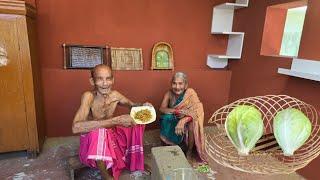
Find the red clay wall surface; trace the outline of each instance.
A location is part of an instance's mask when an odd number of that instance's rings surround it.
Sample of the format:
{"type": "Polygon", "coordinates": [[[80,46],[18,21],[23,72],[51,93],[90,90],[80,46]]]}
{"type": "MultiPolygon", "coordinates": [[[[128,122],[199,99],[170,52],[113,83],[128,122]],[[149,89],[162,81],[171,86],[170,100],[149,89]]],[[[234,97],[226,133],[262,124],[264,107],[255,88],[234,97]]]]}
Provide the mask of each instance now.
{"type": "MultiPolygon", "coordinates": [[[[63,50],[61,46],[64,43],[98,45],[104,45],[108,44],[114,47],[143,48],[144,71],[115,71],[115,88],[132,100],[140,102],[149,101],[158,109],[165,91],[169,88],[172,71],[150,71],[152,46],[159,41],[165,41],[172,44],[174,53],[175,71],[185,71],[190,77],[190,86],[196,90],[204,104],[206,119],[210,117],[213,112],[228,102],[231,71],[215,71],[206,67],[206,56],[210,53],[224,53],[226,46],[226,37],[214,36],[210,35],[212,11],[212,7],[219,2],[191,0],[187,1],[181,0],[174,1],[170,0],[155,1],[145,0],[134,1],[126,0],[94,0],[90,1],[44,0],[37,0],[39,45],[39,54],[42,70],[42,76],[43,86],[47,137],[72,135],[71,130],[72,119],[79,105],[82,92],[91,88],[88,81],[90,71],[82,70],[63,70],[63,50]]],[[[123,108],[120,108],[117,114],[129,112],[123,108]]],[[[159,127],[157,122],[146,127],[153,128],[159,127]]]]}
{"type": "Polygon", "coordinates": [[[264,55],[276,55],[276,56],[280,54],[280,52],[282,40],[286,18],[287,13],[287,9],[274,8],[270,7],[269,7],[266,14],[264,26],[263,36],[261,48],[261,54],[264,55]]]}

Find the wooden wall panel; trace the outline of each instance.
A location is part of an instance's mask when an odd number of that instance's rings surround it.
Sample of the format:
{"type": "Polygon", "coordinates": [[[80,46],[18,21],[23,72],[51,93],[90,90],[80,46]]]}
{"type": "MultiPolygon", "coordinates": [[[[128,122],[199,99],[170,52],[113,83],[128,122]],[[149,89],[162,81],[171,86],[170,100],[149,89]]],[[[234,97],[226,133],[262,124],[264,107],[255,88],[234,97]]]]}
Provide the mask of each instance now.
{"type": "Polygon", "coordinates": [[[17,29],[17,19],[19,16],[12,15],[2,16],[0,14],[0,44],[7,53],[8,61],[7,65],[0,66],[0,112],[0,152],[3,152],[17,150],[22,150],[27,148],[29,144],[27,122],[25,109],[26,109],[24,93],[24,89],[21,68],[22,70],[22,65],[20,59],[18,36],[16,29],[17,29]]]}

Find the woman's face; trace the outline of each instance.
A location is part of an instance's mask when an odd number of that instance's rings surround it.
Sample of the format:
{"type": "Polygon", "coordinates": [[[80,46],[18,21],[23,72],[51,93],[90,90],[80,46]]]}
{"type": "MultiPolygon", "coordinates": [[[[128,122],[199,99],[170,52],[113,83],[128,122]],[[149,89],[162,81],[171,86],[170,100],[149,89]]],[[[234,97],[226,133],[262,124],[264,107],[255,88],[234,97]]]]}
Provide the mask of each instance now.
{"type": "Polygon", "coordinates": [[[187,87],[187,85],[182,78],[175,78],[172,82],[171,87],[174,94],[178,95],[182,94],[187,87]]]}

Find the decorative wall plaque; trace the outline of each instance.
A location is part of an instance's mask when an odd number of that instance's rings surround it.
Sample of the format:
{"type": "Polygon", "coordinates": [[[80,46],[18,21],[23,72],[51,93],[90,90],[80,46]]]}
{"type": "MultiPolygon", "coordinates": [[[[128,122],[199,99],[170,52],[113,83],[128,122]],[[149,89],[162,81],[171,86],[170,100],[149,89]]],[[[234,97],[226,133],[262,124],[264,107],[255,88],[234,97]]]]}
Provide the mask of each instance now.
{"type": "Polygon", "coordinates": [[[112,69],[115,70],[143,70],[143,66],[142,49],[140,48],[117,48],[111,47],[111,51],[112,69]]]}
{"type": "Polygon", "coordinates": [[[109,54],[108,48],[100,46],[94,46],[74,45],[69,45],[63,44],[64,52],[64,67],[67,69],[87,69],[92,68],[99,64],[105,64],[110,65],[109,54]]]}
{"type": "Polygon", "coordinates": [[[170,44],[165,42],[159,42],[155,44],[152,51],[152,58],[151,69],[172,69],[174,68],[173,57],[173,52],[172,48],[170,44]]]}

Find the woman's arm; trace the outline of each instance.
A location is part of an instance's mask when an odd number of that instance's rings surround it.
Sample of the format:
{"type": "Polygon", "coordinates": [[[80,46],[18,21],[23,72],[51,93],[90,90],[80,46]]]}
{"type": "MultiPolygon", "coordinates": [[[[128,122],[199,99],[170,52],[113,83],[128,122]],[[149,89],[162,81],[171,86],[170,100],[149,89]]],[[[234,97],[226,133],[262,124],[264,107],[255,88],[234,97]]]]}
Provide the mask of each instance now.
{"type": "Polygon", "coordinates": [[[175,133],[178,135],[182,135],[185,131],[184,132],[185,126],[188,122],[189,122],[193,120],[194,119],[190,116],[186,116],[181,119],[179,121],[175,128],[175,133]]]}
{"type": "Polygon", "coordinates": [[[159,109],[160,112],[166,114],[171,114],[176,112],[177,111],[173,108],[168,108],[169,103],[170,99],[169,92],[167,92],[164,96],[163,100],[159,109]]]}

